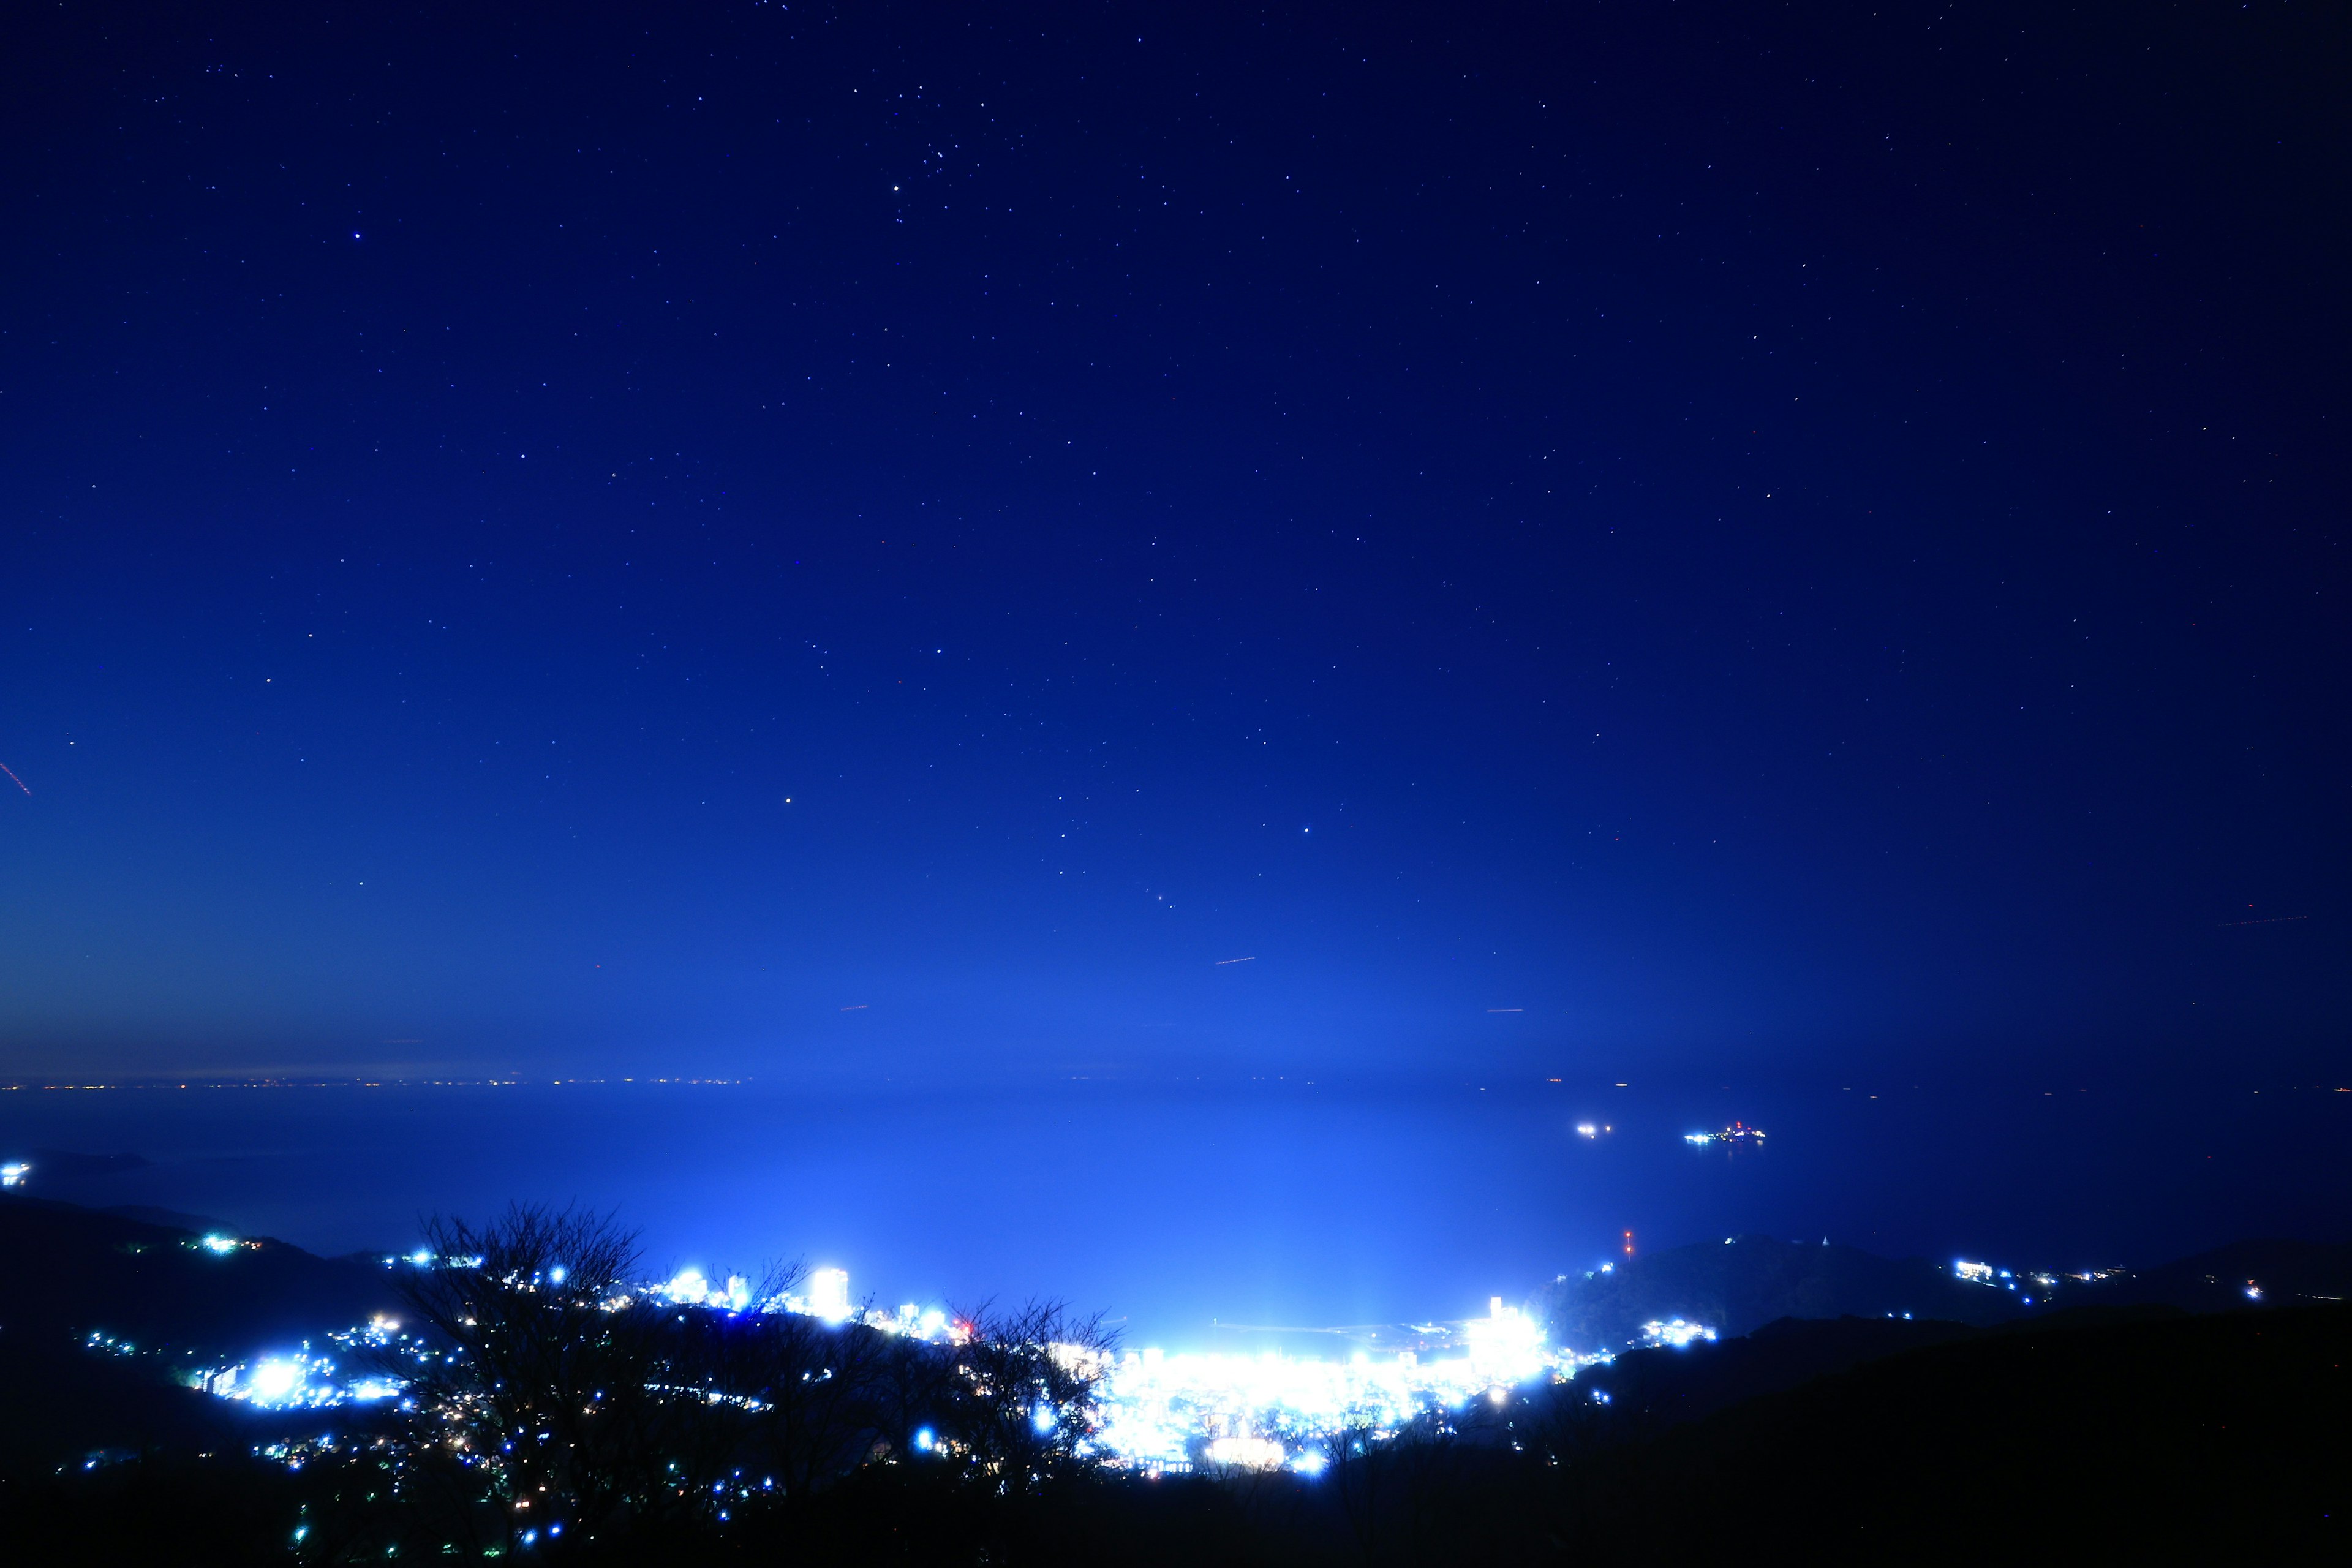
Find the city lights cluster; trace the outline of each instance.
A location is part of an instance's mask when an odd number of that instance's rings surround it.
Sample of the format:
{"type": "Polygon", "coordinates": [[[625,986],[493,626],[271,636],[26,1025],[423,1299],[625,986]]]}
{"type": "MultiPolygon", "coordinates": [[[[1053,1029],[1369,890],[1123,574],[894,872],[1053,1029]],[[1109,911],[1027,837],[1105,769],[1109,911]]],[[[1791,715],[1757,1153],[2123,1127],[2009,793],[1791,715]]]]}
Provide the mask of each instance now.
{"type": "Polygon", "coordinates": [[[717,1310],[734,1312],[782,1312],[814,1318],[836,1325],[856,1321],[877,1331],[928,1341],[960,1341],[964,1333],[944,1310],[905,1303],[894,1310],[872,1307],[861,1309],[850,1299],[848,1271],[834,1267],[813,1271],[805,1293],[788,1291],[761,1296],[746,1276],[729,1275],[722,1285],[716,1285],[698,1269],[688,1268],[663,1282],[637,1287],[636,1294],[717,1310]]]}
{"type": "MultiPolygon", "coordinates": [[[[191,1377],[192,1385],[218,1397],[272,1410],[327,1408],[354,1404],[368,1404],[398,1397],[406,1384],[380,1369],[348,1374],[332,1355],[314,1351],[307,1340],[299,1350],[203,1370],[191,1377]]],[[[339,1331],[328,1337],[339,1353],[380,1363],[389,1355],[422,1355],[424,1348],[389,1320],[380,1318],[365,1327],[339,1331]]]]}
{"type": "MultiPolygon", "coordinates": [[[[1097,1388],[1099,1420],[1081,1448],[1117,1468],[1145,1474],[1284,1468],[1310,1477],[1324,1468],[1330,1441],[1348,1433],[1382,1441],[1425,1417],[1458,1414],[1478,1400],[1505,1404],[1515,1388],[1567,1378],[1609,1355],[1581,1355],[1549,1347],[1539,1320],[1496,1298],[1484,1317],[1414,1329],[1420,1349],[1334,1359],[1268,1352],[1257,1354],[1170,1352],[1155,1348],[1116,1353],[1061,1343],[1047,1348],[1066,1369],[1084,1374],[1097,1388]]],[[[399,1397],[405,1384],[385,1364],[432,1353],[388,1320],[330,1337],[331,1351],[299,1350],[206,1370],[190,1382],[216,1396],[271,1410],[317,1409],[399,1397]],[[344,1361],[375,1369],[354,1375],[344,1361]]],[[[604,1299],[611,1308],[644,1299],[732,1313],[785,1312],[941,1343],[962,1343],[971,1330],[937,1307],[860,1308],[851,1300],[847,1271],[830,1268],[808,1275],[805,1291],[763,1292],[740,1274],[714,1279],[690,1268],[665,1280],[617,1288],[604,1299]]],[[[1716,1331],[1678,1320],[1649,1325],[1644,1343],[1682,1346],[1716,1331]]],[[[383,1260],[420,1268],[479,1268],[483,1259],[419,1252],[383,1260]]],[[[563,1271],[556,1268],[543,1285],[561,1286],[563,1271]]],[[[1041,1407],[1041,1423],[1058,1418],[1041,1407]]]]}
{"type": "Polygon", "coordinates": [[[1496,1300],[1486,1317],[1471,1320],[1441,1336],[1454,1342],[1453,1353],[1358,1352],[1345,1361],[1283,1354],[1171,1353],[1155,1349],[1127,1352],[1109,1369],[1102,1385],[1104,1423],[1094,1441],[1113,1463],[1147,1473],[1182,1473],[1202,1468],[1289,1469],[1311,1476],[1324,1467],[1328,1441],[1346,1431],[1384,1439],[1423,1415],[1460,1411],[1479,1398],[1502,1403],[1517,1386],[1567,1377],[1601,1357],[1580,1357],[1547,1348],[1540,1322],[1496,1300]]]}
{"type": "Polygon", "coordinates": [[[1717,1339],[1717,1331],[1676,1317],[1669,1320],[1649,1321],[1643,1325],[1641,1343],[1645,1348],[1685,1349],[1695,1342],[1712,1342],[1717,1339]]]}
{"type": "MultiPolygon", "coordinates": [[[[942,1309],[903,1304],[895,1310],[857,1306],[850,1298],[848,1271],[836,1268],[819,1268],[809,1274],[806,1291],[765,1291],[742,1274],[730,1274],[716,1282],[698,1268],[686,1268],[667,1279],[619,1286],[604,1295],[602,1305],[616,1310],[636,1300],[655,1300],[732,1313],[787,1313],[815,1318],[837,1325],[855,1321],[879,1331],[931,1341],[960,1341],[964,1331],[942,1309]]],[[[437,1256],[421,1247],[405,1255],[384,1255],[380,1261],[388,1269],[404,1266],[416,1268],[479,1268],[485,1265],[481,1256],[437,1256]]],[[[566,1268],[559,1265],[528,1281],[531,1289],[561,1286],[566,1281],[566,1268]]]]}
{"type": "MultiPolygon", "coordinates": [[[[1950,1267],[1955,1279],[2018,1294],[2021,1306],[2032,1307],[2039,1301],[2045,1306],[2069,1280],[2088,1285],[2127,1275],[2128,1271],[2119,1267],[2087,1269],[2063,1274],[2041,1270],[2014,1271],[1985,1262],[1956,1259],[1950,1267]],[[2033,1295],[2023,1294],[2020,1287],[2036,1291],[2033,1295]]],[[[2249,1279],[2249,1299],[2260,1300],[2259,1287],[2249,1279]]]]}

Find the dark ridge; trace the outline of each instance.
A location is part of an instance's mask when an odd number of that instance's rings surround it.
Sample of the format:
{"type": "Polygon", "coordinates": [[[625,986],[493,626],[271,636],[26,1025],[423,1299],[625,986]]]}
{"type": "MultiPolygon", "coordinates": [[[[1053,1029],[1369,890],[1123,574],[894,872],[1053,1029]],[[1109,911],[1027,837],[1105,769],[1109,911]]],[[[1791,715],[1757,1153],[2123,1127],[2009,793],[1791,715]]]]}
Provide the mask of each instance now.
{"type": "Polygon", "coordinates": [[[1632,1352],[1579,1375],[1575,1384],[1587,1394],[1607,1394],[1620,1420],[1656,1427],[1698,1419],[1741,1400],[1779,1392],[1874,1360],[1971,1337],[1985,1331],[1955,1321],[1846,1317],[1833,1320],[1778,1319],[1746,1336],[1712,1342],[1700,1342],[1680,1350],[1664,1348],[1632,1352]]]}
{"type": "Polygon", "coordinates": [[[58,1202],[10,1194],[0,1202],[0,1246],[13,1265],[0,1273],[0,1327],[12,1342],[59,1342],[98,1331],[159,1347],[236,1355],[284,1340],[366,1321],[375,1312],[394,1310],[396,1300],[384,1270],[348,1259],[326,1259],[271,1237],[242,1237],[236,1249],[223,1256],[205,1250],[194,1230],[58,1202]]]}
{"type": "MultiPolygon", "coordinates": [[[[1988,1550],[2222,1560],[2343,1547],[2352,1477],[2352,1430],[2340,1417],[2352,1387],[2352,1304],[2276,1302],[2333,1283],[2344,1248],[2252,1241],[2116,1280],[2052,1313],[1982,1325],[1900,1316],[1780,1317],[1743,1336],[1620,1355],[1613,1363],[1402,1434],[1390,1457],[1352,1480],[1080,1478],[1013,1508],[990,1493],[937,1489],[921,1468],[862,1463],[824,1489],[720,1526],[653,1523],[580,1553],[582,1562],[888,1562],[1350,1563],[1647,1563],[1741,1549],[1821,1562],[1977,1562],[1988,1550]],[[2277,1286],[2205,1314],[2129,1296],[2208,1290],[2243,1269],[2277,1286]]],[[[342,1510],[357,1530],[381,1478],[346,1498],[334,1476],[376,1472],[260,1464],[256,1445],[389,1417],[258,1412],[173,1385],[188,1363],[283,1344],[398,1308],[380,1260],[320,1258],[275,1240],[213,1254],[187,1229],[14,1195],[0,1204],[0,1240],[18,1265],[0,1279],[0,1536],[43,1562],[192,1561],[176,1520],[236,1561],[260,1561],[249,1548],[342,1510]],[[136,1341],[136,1354],[110,1358],[84,1348],[92,1329],[136,1341]]],[[[1754,1278],[1667,1254],[1642,1290],[1678,1277],[1716,1285],[1735,1303],[1821,1277],[1759,1246],[1754,1278]]],[[[1849,1283],[1874,1277],[1847,1258],[1832,1260],[1849,1283]]]]}
{"type": "Polygon", "coordinates": [[[1679,1317],[1733,1338],[1780,1319],[1913,1318],[1982,1326],[2011,1320],[2025,1311],[2017,1294],[1958,1280],[1945,1266],[1922,1259],[1888,1259],[1851,1247],[1801,1244],[1746,1234],[1720,1243],[1701,1243],[1629,1259],[1607,1270],[1570,1277],[1539,1292],[1535,1305],[1557,1342],[1587,1352],[1616,1349],[1640,1339],[1644,1323],[1679,1317]]]}
{"type": "Polygon", "coordinates": [[[2159,1303],[2198,1312],[2244,1310],[2267,1304],[2352,1300],[2352,1243],[2326,1244],[2287,1239],[2257,1239],[2237,1242],[2180,1260],[2099,1283],[2080,1293],[2080,1299],[2119,1303],[2159,1303]]]}
{"type": "MultiPolygon", "coordinates": [[[[1741,1402],[1589,1458],[1576,1468],[1567,1502],[1610,1559],[1649,1562],[1761,1537],[1800,1540],[1815,1561],[1962,1561],[2031,1541],[2035,1551],[2074,1551],[2110,1562],[2129,1552],[2164,1560],[2248,1561],[2260,1552],[2345,1543],[2352,1510],[2352,1433],[2341,1417],[2352,1382],[2352,1307],[2319,1303],[2273,1311],[2191,1315],[2155,1307],[2122,1319],[2107,1309],[1910,1350],[1741,1402]]],[[[1675,1379],[1660,1374],[1654,1386],[1671,1396],[1675,1379]]]]}
{"type": "Polygon", "coordinates": [[[351,1260],[320,1258],[278,1240],[257,1237],[225,1255],[204,1250],[198,1232],[224,1227],[157,1223],[151,1218],[9,1194],[0,1197],[0,1249],[11,1263],[0,1275],[0,1472],[21,1474],[81,1459],[92,1452],[242,1453],[271,1419],[179,1384],[185,1374],[362,1322],[398,1306],[384,1269],[351,1260]],[[100,1353],[87,1344],[92,1332],[129,1342],[130,1354],[100,1353]]]}
{"type": "Polygon", "coordinates": [[[1735,1339],[1781,1319],[1889,1318],[1990,1327],[2092,1306],[2168,1306],[2197,1313],[2352,1298],[2352,1245],[2272,1239],[2249,1240],[2152,1268],[2104,1270],[2094,1279],[2067,1275],[2024,1276],[1987,1285],[1958,1279],[1948,1266],[1923,1259],[1888,1259],[1852,1247],[1791,1242],[1745,1234],[1722,1243],[1700,1243],[1640,1258],[1559,1281],[1538,1293],[1535,1305],[1557,1342],[1588,1352],[1615,1349],[1640,1341],[1645,1322],[1680,1318],[1735,1339]]]}

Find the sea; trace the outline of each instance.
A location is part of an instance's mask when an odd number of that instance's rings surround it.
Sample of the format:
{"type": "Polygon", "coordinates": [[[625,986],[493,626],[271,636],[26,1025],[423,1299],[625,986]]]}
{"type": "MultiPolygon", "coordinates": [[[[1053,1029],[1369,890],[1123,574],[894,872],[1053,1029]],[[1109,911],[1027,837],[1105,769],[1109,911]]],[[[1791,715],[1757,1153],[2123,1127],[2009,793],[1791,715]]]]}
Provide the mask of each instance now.
{"type": "Polygon", "coordinates": [[[2346,1240],[2352,1223],[2352,1095],[2333,1085],[2176,1084],[2161,1089],[2053,1085],[1967,1089],[1824,1084],[1771,1093],[1712,1084],[1545,1080],[1346,1086],[1308,1081],[1078,1081],[928,1088],[637,1079],[366,1084],[159,1084],[0,1089],[0,1159],[32,1161],[26,1191],[79,1204],[165,1208],[243,1235],[275,1237],[325,1255],[405,1251],[428,1214],[487,1220],[514,1203],[584,1205],[636,1231],[649,1279],[694,1267],[714,1280],[791,1261],[848,1269],[854,1297],[961,1310],[1050,1299],[1105,1318],[1131,1346],[1234,1351],[1308,1345],[1322,1329],[1464,1319],[1622,1257],[1748,1233],[2022,1268],[2151,1265],[2245,1237],[2346,1240]],[[1689,1142],[1736,1122],[1764,1131],[1760,1140],[1689,1142]]]}

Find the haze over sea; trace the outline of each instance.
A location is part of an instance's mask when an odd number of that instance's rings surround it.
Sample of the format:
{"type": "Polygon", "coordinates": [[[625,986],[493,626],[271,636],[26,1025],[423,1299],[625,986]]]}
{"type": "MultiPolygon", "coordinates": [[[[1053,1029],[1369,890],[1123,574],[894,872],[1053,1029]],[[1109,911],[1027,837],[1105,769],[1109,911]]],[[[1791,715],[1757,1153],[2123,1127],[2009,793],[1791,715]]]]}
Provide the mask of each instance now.
{"type": "Polygon", "coordinates": [[[1984,1256],[2042,1267],[2154,1263],[2247,1235],[2335,1236],[2352,1190],[2352,1097],[2331,1085],[2019,1086],[1964,1089],[1856,1084],[1783,1092],[1595,1080],[1376,1087],[1286,1082],[1086,1082],[940,1090],[753,1082],[35,1089],[0,1093],[0,1155],[46,1149],[142,1155],[150,1164],[113,1175],[42,1179],[35,1191],[79,1202],[168,1206],[326,1253],[404,1247],[426,1210],[484,1217],[511,1198],[613,1208],[641,1231],[651,1268],[750,1271],[782,1257],[848,1268],[857,1294],[943,1305],[1050,1294],[1122,1321],[1130,1344],[1264,1349],[1271,1340],[1215,1326],[1362,1324],[1466,1316],[1613,1256],[1629,1226],[1645,1251],[1745,1231],[1853,1244],[1885,1255],[1984,1256]],[[1759,1152],[1692,1148],[1682,1138],[1738,1117],[1771,1134],[1759,1152]]]}

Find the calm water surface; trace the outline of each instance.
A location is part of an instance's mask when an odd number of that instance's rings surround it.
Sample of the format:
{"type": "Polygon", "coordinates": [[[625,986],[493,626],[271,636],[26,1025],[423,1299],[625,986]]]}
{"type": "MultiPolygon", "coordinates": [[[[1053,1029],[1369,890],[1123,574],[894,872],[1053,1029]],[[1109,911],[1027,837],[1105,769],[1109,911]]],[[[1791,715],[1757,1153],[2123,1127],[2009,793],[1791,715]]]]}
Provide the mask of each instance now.
{"type": "Polygon", "coordinates": [[[71,1201],[170,1206],[329,1253],[404,1246],[426,1210],[483,1215],[516,1198],[610,1207],[640,1229],[653,1267],[743,1270],[791,1256],[848,1268],[856,1293],[929,1304],[1055,1295],[1126,1320],[1131,1342],[1199,1347],[1238,1342],[1212,1324],[1310,1325],[1462,1317],[1612,1255],[1625,1228],[1647,1249],[1746,1231],[1854,1243],[1887,1254],[1987,1255],[2036,1266],[2158,1261],[2242,1236],[2345,1237],[2352,1191],[2352,1097],[2316,1088],[2154,1092],[1843,1090],[1772,1095],[1570,1084],[1371,1091],[1286,1084],[1180,1089],[1081,1083],[1025,1091],[817,1092],[767,1085],[50,1089],[0,1092],[0,1156],[43,1148],[145,1156],[144,1169],[45,1188],[71,1201]],[[1771,1133],[1761,1153],[1691,1149],[1681,1137],[1740,1117],[1771,1133]]]}

